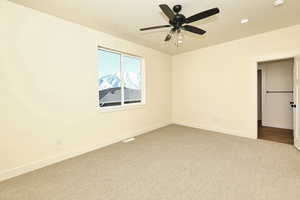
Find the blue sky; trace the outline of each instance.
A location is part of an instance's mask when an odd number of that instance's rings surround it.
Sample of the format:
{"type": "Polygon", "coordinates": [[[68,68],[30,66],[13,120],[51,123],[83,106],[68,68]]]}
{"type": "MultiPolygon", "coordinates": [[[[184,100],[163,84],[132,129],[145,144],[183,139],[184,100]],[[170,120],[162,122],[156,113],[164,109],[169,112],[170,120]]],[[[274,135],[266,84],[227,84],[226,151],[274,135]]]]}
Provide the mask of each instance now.
{"type": "MultiPolygon", "coordinates": [[[[111,52],[102,50],[98,50],[98,67],[99,75],[101,72],[101,77],[106,75],[118,73],[120,70],[120,63],[121,55],[116,53],[111,52]]],[[[140,71],[140,59],[124,56],[123,65],[123,69],[127,72],[133,72],[138,74],[142,73],[140,71]]]]}

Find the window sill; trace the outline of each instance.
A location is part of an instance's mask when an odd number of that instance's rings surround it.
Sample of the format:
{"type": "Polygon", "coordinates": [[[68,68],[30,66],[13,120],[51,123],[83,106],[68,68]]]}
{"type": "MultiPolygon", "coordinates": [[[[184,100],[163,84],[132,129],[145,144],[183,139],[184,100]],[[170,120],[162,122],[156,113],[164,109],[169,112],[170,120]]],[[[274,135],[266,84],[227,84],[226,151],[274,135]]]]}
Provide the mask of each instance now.
{"type": "Polygon", "coordinates": [[[124,111],[136,109],[141,109],[145,107],[145,103],[141,103],[137,104],[125,105],[120,106],[106,107],[100,107],[100,112],[103,113],[107,113],[120,111],[124,111]]]}

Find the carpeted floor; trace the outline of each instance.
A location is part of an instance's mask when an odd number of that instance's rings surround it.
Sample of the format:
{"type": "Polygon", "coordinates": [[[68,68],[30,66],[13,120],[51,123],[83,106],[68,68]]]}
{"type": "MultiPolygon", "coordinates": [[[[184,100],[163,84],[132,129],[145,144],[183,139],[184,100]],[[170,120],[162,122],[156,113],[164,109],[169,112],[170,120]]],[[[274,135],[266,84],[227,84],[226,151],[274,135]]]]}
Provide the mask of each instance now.
{"type": "Polygon", "coordinates": [[[300,200],[300,152],[290,145],[258,140],[254,140],[215,133],[180,126],[172,125],[141,136],[131,143],[119,143],[33,172],[7,181],[0,183],[0,200],[7,200],[284,200],[300,200]]]}

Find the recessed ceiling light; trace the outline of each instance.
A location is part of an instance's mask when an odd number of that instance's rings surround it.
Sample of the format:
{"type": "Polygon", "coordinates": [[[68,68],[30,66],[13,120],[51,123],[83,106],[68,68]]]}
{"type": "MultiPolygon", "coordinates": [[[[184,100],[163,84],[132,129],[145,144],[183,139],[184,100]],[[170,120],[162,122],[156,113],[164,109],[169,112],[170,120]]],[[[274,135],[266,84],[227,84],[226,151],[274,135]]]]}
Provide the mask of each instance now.
{"type": "Polygon", "coordinates": [[[241,24],[244,24],[249,22],[249,19],[242,19],[241,22],[241,24]]]}
{"type": "Polygon", "coordinates": [[[284,4],[284,0],[275,0],[273,4],[275,5],[273,6],[279,6],[284,4]]]}

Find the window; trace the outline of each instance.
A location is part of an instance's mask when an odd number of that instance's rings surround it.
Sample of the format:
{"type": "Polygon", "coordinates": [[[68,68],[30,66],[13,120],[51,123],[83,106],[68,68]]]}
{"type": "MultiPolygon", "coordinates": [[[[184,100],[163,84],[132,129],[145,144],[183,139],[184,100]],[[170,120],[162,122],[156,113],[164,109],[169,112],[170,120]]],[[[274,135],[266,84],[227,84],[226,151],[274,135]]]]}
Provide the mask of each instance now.
{"type": "Polygon", "coordinates": [[[142,104],[144,102],[143,75],[143,61],[141,58],[124,54],[119,52],[112,51],[103,49],[98,49],[98,68],[99,78],[98,82],[99,92],[99,103],[100,107],[114,107],[138,104],[142,104]]]}

